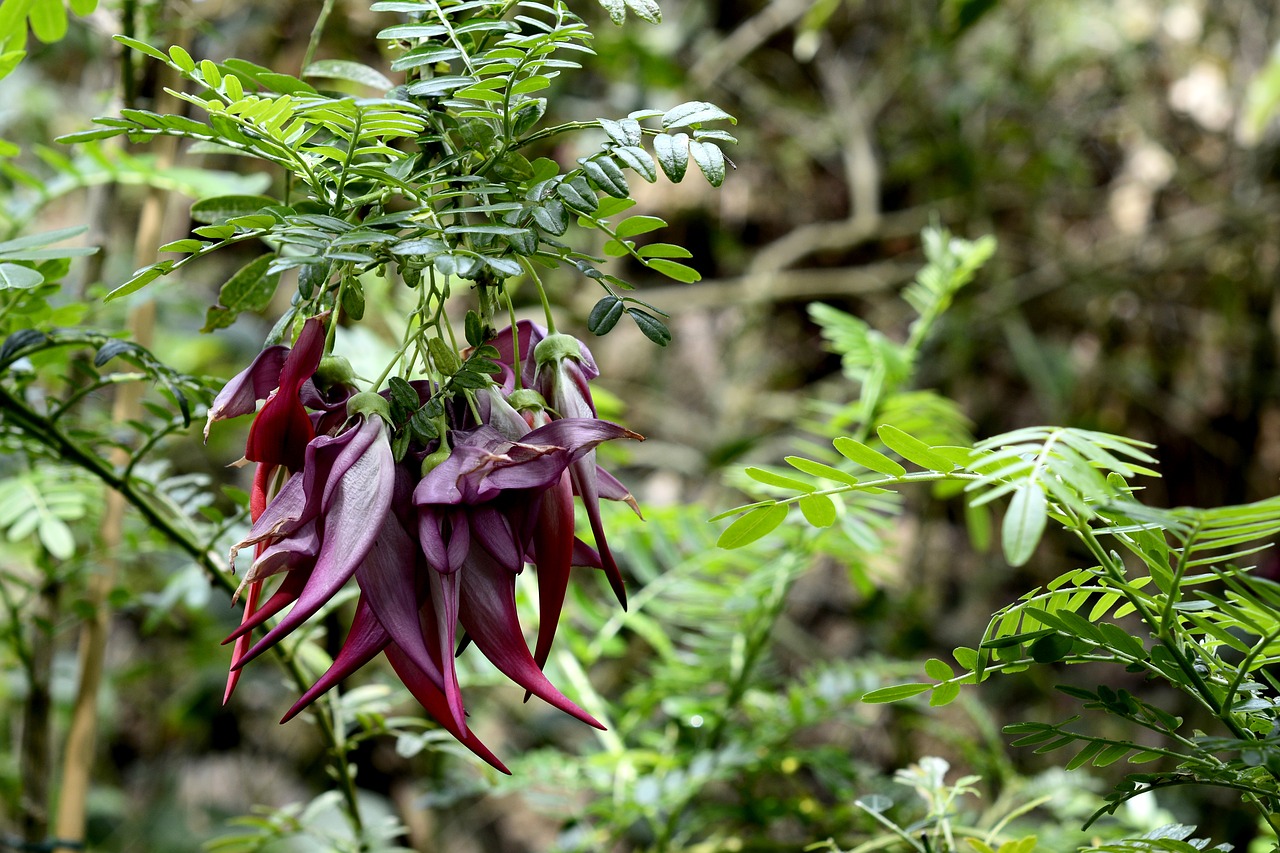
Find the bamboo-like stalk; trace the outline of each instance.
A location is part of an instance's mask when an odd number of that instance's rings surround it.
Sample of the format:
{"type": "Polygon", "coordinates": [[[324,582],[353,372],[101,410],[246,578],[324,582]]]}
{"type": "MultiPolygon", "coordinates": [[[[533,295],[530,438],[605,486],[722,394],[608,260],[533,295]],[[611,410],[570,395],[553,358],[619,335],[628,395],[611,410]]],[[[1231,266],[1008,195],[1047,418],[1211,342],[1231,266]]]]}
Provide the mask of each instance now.
{"type": "MultiPolygon", "coordinates": [[[[97,707],[110,626],[109,594],[114,584],[119,564],[117,556],[123,537],[126,502],[121,492],[108,489],[99,533],[102,558],[98,562],[99,570],[89,578],[86,594],[93,613],[82,626],[78,651],[79,677],[65,748],[60,794],[55,827],[55,843],[84,841],[88,794],[91,785],[97,726],[97,707]]],[[[169,194],[155,187],[147,195],[140,214],[134,249],[136,266],[146,266],[157,260],[169,194]]],[[[141,415],[144,383],[128,383],[116,386],[112,414],[114,423],[124,423],[141,415]]],[[[131,310],[127,323],[132,339],[149,349],[154,339],[155,303],[146,299],[131,310]]],[[[171,166],[176,156],[176,140],[168,136],[157,142],[157,167],[171,166]]],[[[119,447],[111,453],[110,462],[116,469],[128,463],[131,454],[119,447]]],[[[69,852],[73,848],[57,846],[53,853],[69,852]]]]}
{"type": "Polygon", "coordinates": [[[24,709],[19,757],[20,776],[23,781],[20,802],[21,833],[25,841],[34,844],[41,844],[46,838],[49,820],[49,793],[51,769],[51,693],[50,686],[53,652],[53,631],[57,616],[58,583],[47,555],[41,559],[42,578],[36,596],[29,658],[27,662],[28,692],[24,709]]]}

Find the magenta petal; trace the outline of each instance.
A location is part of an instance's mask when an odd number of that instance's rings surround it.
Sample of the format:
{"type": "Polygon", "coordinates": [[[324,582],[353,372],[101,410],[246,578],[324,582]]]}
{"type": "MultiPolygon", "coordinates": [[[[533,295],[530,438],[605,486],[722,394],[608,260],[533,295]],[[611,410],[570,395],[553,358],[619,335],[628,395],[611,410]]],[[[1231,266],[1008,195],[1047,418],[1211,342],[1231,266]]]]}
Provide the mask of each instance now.
{"type": "Polygon", "coordinates": [[[327,485],[321,549],[307,583],[294,606],[282,621],[269,631],[240,661],[241,665],[253,659],[296,628],[313,615],[350,579],[369,552],[382,527],[382,520],[388,512],[394,483],[393,460],[382,420],[375,417],[365,422],[359,429],[377,432],[378,439],[343,472],[331,491],[327,485]]]}
{"type": "Polygon", "coordinates": [[[575,493],[581,496],[606,576],[621,606],[625,610],[627,606],[625,586],[619,569],[608,546],[599,509],[599,498],[596,481],[596,467],[593,452],[572,464],[569,469],[575,493]]]}
{"type": "Polygon", "coordinates": [[[500,362],[515,370],[515,345],[518,340],[521,369],[522,384],[526,387],[531,387],[536,371],[536,362],[533,351],[537,344],[548,335],[545,328],[528,320],[517,321],[515,336],[510,325],[498,333],[489,343],[498,349],[500,362]]]}
{"type": "Polygon", "coordinates": [[[443,679],[446,706],[460,729],[465,729],[464,711],[453,652],[456,642],[460,588],[459,573],[445,574],[428,570],[428,576],[431,606],[423,609],[423,629],[440,662],[443,679]]]}
{"type": "Polygon", "coordinates": [[[468,636],[488,659],[512,681],[556,707],[597,728],[604,729],[601,724],[566,697],[550,683],[532,657],[522,635],[515,604],[515,574],[499,564],[481,548],[472,547],[467,564],[461,572],[460,621],[468,636]]]}
{"type": "Polygon", "coordinates": [[[572,559],[572,566],[577,566],[595,569],[603,569],[603,564],[598,551],[580,539],[575,537],[573,546],[572,559]]]}
{"type": "Polygon", "coordinates": [[[600,498],[627,503],[636,515],[643,518],[641,511],[635,498],[626,487],[605,469],[597,465],[596,472],[598,490],[600,498]]]}
{"type": "Polygon", "coordinates": [[[383,522],[381,531],[355,575],[363,594],[378,620],[402,652],[443,691],[445,687],[445,681],[435,659],[430,655],[424,640],[419,614],[422,597],[418,585],[414,544],[393,517],[388,514],[383,522]]]}
{"type": "MultiPolygon", "coordinates": [[[[302,568],[287,574],[271,597],[250,616],[246,615],[240,626],[221,642],[224,644],[239,639],[297,600],[311,574],[311,568],[302,568]]],[[[243,660],[243,655],[235,655],[233,659],[233,668],[238,667],[243,660]]]]}
{"type": "Polygon", "coordinates": [[[471,510],[470,525],[476,541],[499,563],[513,572],[519,572],[523,565],[523,548],[508,516],[490,505],[484,505],[471,510]]]}
{"type": "Polygon", "coordinates": [[[264,547],[256,558],[243,579],[242,584],[254,582],[281,572],[313,564],[320,547],[320,538],[314,518],[302,526],[286,538],[279,539],[264,547]]]}
{"type": "Polygon", "coordinates": [[[253,461],[284,465],[291,470],[300,470],[304,464],[304,449],[315,435],[314,428],[300,397],[301,385],[314,374],[322,357],[325,343],[325,317],[317,316],[306,320],[295,346],[288,353],[280,370],[278,390],[267,401],[251,425],[246,446],[245,457],[253,461]]]}
{"type": "MultiPolygon", "coordinates": [[[[235,666],[239,659],[244,653],[248,646],[248,635],[242,635],[236,642],[233,648],[231,664],[224,692],[223,705],[227,704],[237,685],[242,671],[235,666]]],[[[251,619],[258,607],[261,591],[261,584],[253,584],[250,588],[246,600],[243,616],[242,623],[251,619]]]]}
{"type": "Polygon", "coordinates": [[[282,724],[290,720],[317,698],[370,661],[391,642],[390,636],[382,626],[363,596],[358,603],[349,632],[339,653],[330,667],[295,703],[280,720],[282,724]]]}
{"type": "Polygon", "coordinates": [[[467,748],[496,769],[508,775],[510,771],[485,745],[468,730],[460,727],[454,722],[445,703],[445,697],[424,673],[420,672],[408,657],[392,643],[385,650],[386,657],[401,680],[431,717],[438,722],[467,748]]]}
{"type": "Polygon", "coordinates": [[[232,547],[231,556],[233,568],[236,554],[242,548],[265,541],[277,536],[289,534],[305,523],[306,519],[302,519],[307,503],[304,488],[304,475],[294,473],[283,485],[254,522],[245,538],[232,547]]]}

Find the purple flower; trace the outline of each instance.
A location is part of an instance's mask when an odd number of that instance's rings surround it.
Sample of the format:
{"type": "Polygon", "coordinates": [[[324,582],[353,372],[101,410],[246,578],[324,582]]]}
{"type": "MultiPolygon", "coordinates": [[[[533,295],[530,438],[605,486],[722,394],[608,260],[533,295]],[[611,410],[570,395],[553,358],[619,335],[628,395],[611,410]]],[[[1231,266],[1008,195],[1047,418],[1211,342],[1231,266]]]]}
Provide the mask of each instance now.
{"type": "MultiPolygon", "coordinates": [[[[532,694],[595,727],[600,724],[560,692],[543,674],[573,565],[603,568],[622,600],[621,576],[605,541],[597,504],[599,497],[635,502],[623,486],[594,463],[595,447],[607,440],[640,437],[622,427],[597,419],[586,382],[597,374],[589,353],[578,342],[525,323],[496,343],[506,371],[503,384],[456,393],[435,410],[444,435],[424,446],[396,430],[387,398],[372,392],[350,395],[348,373],[336,384],[317,373],[324,344],[322,317],[308,320],[295,348],[268,348],[220,394],[211,410],[210,421],[246,413],[266,397],[251,428],[246,456],[259,462],[251,498],[252,527],[230,553],[233,569],[238,550],[254,547],[240,587],[248,590],[243,622],[226,640],[235,642],[227,696],[244,666],[309,620],[349,582],[357,583],[359,595],[352,626],[334,663],[285,714],[284,721],[381,653],[431,717],[481,758],[506,773],[504,765],[469,731],[454,659],[460,630],[506,676],[532,694]],[[527,563],[535,566],[542,610],[535,648],[526,645],[516,608],[515,583],[527,563]],[[599,551],[575,538],[575,493],[583,497],[599,551]],[[290,473],[272,493],[267,489],[281,465],[290,473]],[[274,617],[279,620],[255,643],[250,635],[274,617]],[[530,384],[550,394],[550,407],[530,384]],[[570,350],[547,349],[548,341],[570,350]]],[[[443,391],[443,383],[412,382],[424,407],[443,391]]]]}
{"type": "MultiPolygon", "coordinates": [[[[547,401],[549,407],[559,418],[584,418],[597,416],[588,382],[600,374],[587,347],[571,336],[558,334],[546,337],[535,345],[534,354],[536,367],[535,386],[547,401]]],[[[599,509],[599,500],[602,494],[600,473],[592,451],[575,460],[568,470],[574,494],[581,496],[605,574],[621,606],[626,609],[626,592],[620,570],[608,546],[599,509]]],[[[604,497],[615,497],[620,485],[616,479],[608,476],[604,497]]],[[[636,507],[634,499],[623,489],[624,494],[616,497],[636,507]]]]}

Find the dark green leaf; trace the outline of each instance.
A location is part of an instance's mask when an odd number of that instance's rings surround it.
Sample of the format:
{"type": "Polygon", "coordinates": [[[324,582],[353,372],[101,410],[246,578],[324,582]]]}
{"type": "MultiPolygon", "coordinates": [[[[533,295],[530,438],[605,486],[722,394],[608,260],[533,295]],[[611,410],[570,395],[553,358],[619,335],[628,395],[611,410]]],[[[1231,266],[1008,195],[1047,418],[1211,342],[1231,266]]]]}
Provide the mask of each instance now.
{"type": "Polygon", "coordinates": [[[1030,656],[1038,663],[1045,664],[1054,663],[1063,659],[1071,652],[1073,642],[1071,638],[1059,633],[1053,633],[1042,637],[1031,643],[1028,649],[1030,656]]]}
{"type": "Polygon", "coordinates": [[[689,153],[708,182],[715,187],[721,186],[726,176],[726,160],[720,148],[713,143],[694,140],[689,143],[689,153]]]}
{"type": "Polygon", "coordinates": [[[303,76],[345,80],[385,92],[393,88],[395,84],[375,69],[357,62],[342,60],[322,60],[311,64],[303,70],[303,76]]]}
{"type": "Polygon", "coordinates": [[[607,156],[601,156],[591,159],[580,161],[584,172],[594,185],[609,195],[618,198],[629,198],[629,187],[621,169],[614,160],[607,156]]]}
{"type": "Polygon", "coordinates": [[[639,309],[628,307],[627,312],[640,330],[650,341],[660,346],[666,346],[672,339],[671,333],[667,326],[659,319],[639,309]]]}
{"type": "Polygon", "coordinates": [[[659,134],[653,140],[654,150],[659,163],[663,171],[671,181],[677,183],[682,180],[687,170],[689,156],[688,137],[684,132],[675,135],[659,134]]]}
{"type": "Polygon", "coordinates": [[[206,224],[215,224],[235,217],[256,214],[264,208],[276,205],[278,200],[265,196],[249,195],[228,195],[199,200],[192,205],[190,215],[193,220],[206,224]]]}
{"type": "Polygon", "coordinates": [[[622,315],[625,307],[621,299],[611,294],[598,301],[588,316],[587,325],[588,330],[597,335],[603,335],[612,330],[622,315]]]}
{"type": "Polygon", "coordinates": [[[268,269],[275,258],[275,254],[266,254],[255,259],[244,266],[223,284],[219,294],[218,305],[208,309],[205,325],[201,332],[210,332],[216,329],[230,326],[239,314],[246,311],[260,311],[266,308],[275,292],[280,275],[268,273],[268,269]]]}
{"type": "Polygon", "coordinates": [[[664,129],[680,127],[712,121],[725,120],[736,125],[736,119],[715,105],[705,102],[695,101],[682,104],[667,111],[662,118],[662,125],[664,129]]]}
{"type": "Polygon", "coordinates": [[[103,344],[96,353],[93,362],[95,367],[100,368],[116,357],[127,354],[136,354],[139,349],[138,345],[132,342],[118,339],[112,339],[103,344]]]}

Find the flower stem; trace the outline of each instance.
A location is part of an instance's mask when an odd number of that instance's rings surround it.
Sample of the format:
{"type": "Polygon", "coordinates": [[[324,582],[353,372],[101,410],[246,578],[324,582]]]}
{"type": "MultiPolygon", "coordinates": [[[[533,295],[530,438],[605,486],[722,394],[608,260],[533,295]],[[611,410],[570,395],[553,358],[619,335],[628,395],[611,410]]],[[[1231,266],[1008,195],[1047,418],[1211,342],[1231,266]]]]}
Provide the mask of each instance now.
{"type": "Polygon", "coordinates": [[[544,310],[548,334],[557,334],[555,322],[550,303],[540,278],[528,259],[522,256],[519,260],[524,269],[534,283],[544,310]]]}

